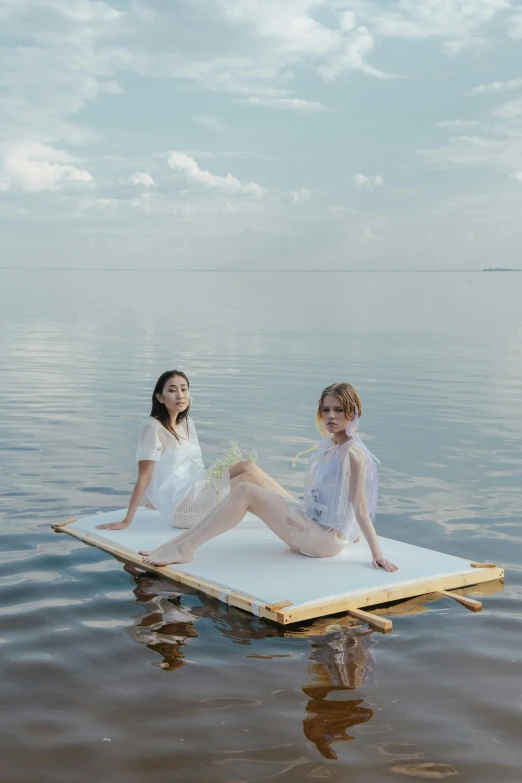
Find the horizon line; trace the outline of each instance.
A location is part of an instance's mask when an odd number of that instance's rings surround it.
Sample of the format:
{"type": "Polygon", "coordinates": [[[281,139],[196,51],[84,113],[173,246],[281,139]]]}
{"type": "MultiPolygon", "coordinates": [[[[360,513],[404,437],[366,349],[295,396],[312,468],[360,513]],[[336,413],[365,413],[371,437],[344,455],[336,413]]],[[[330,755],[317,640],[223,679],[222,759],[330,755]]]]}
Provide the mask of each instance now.
{"type": "Polygon", "coordinates": [[[196,272],[243,273],[307,273],[311,274],[326,273],[420,273],[458,273],[509,272],[521,272],[522,268],[489,268],[457,269],[384,269],[380,268],[364,269],[345,268],[337,269],[282,269],[272,268],[268,269],[218,268],[151,268],[119,267],[44,267],[0,266],[0,271],[89,271],[112,272],[175,272],[192,273],[196,272]]]}

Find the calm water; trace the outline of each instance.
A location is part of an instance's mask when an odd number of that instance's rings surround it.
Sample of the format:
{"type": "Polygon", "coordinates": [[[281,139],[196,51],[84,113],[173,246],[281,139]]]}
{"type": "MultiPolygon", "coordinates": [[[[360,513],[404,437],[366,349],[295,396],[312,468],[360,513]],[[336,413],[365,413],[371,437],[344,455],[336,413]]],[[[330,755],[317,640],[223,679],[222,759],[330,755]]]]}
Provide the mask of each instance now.
{"type": "Polygon", "coordinates": [[[9,783],[106,781],[132,783],[339,780],[373,782],[458,776],[469,783],[519,783],[521,761],[522,423],[522,274],[230,274],[1,272],[0,277],[0,456],[2,463],[0,618],[2,705],[2,780],[9,783]],[[303,465],[293,470],[291,456],[315,442],[314,409],[320,388],[333,381],[349,380],[359,389],[365,410],[361,430],[383,463],[378,529],[383,534],[478,560],[492,560],[506,567],[506,584],[484,587],[484,612],[475,616],[452,601],[412,601],[394,608],[394,633],[385,637],[339,616],[283,630],[169,583],[129,573],[115,559],[49,529],[53,521],[125,506],[134,480],[128,433],[147,412],[153,382],[163,370],[175,366],[186,371],[193,384],[193,411],[207,464],[233,439],[258,450],[260,464],[290,489],[300,491],[303,465]]]}

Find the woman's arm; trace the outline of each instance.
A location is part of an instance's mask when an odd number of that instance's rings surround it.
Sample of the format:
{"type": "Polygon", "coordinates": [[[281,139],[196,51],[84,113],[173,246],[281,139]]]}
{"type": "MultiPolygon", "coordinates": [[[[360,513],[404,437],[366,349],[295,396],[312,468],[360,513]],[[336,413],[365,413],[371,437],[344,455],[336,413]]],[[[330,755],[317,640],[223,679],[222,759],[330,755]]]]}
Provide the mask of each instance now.
{"type": "Polygon", "coordinates": [[[154,464],[154,460],[140,460],[138,463],[138,478],[135,484],[130,500],[127,513],[124,519],[121,522],[107,523],[96,526],[97,529],[106,529],[115,530],[127,528],[131,523],[138,507],[145,493],[151,478],[154,464]]]}
{"type": "Polygon", "coordinates": [[[363,454],[355,454],[352,450],[350,453],[350,468],[349,489],[350,499],[354,507],[356,516],[357,522],[368,544],[372,554],[372,565],[377,568],[382,567],[385,571],[393,572],[397,571],[398,567],[384,557],[377,537],[373,523],[367,511],[365,495],[364,489],[365,485],[365,468],[363,454]]]}

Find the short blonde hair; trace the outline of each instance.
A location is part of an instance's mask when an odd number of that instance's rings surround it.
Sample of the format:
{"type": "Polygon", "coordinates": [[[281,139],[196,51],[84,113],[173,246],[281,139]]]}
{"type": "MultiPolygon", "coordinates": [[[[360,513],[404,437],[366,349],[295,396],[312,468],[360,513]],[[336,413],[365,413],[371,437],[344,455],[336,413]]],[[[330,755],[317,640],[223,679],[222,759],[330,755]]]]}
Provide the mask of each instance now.
{"type": "Polygon", "coordinates": [[[322,407],[325,396],[329,395],[337,397],[341,403],[344,413],[347,418],[353,419],[356,412],[359,419],[362,415],[362,405],[359,397],[352,384],[342,382],[332,384],[324,389],[320,396],[316,418],[316,426],[321,432],[325,433],[322,421],[322,407]]]}

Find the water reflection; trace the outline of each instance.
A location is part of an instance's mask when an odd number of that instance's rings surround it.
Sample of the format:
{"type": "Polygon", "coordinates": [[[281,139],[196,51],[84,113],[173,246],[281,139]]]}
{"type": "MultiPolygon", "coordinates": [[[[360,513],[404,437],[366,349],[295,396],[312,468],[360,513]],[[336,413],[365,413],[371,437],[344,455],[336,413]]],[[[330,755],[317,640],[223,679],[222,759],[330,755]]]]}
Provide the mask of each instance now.
{"type": "MultiPolygon", "coordinates": [[[[372,682],[374,677],[374,660],[372,649],[377,643],[373,632],[357,626],[351,618],[323,618],[291,631],[252,618],[237,610],[231,609],[213,599],[200,595],[201,605],[188,610],[178,604],[184,593],[170,583],[143,573],[130,564],[125,569],[136,581],[134,592],[138,602],[148,611],[126,630],[131,638],[162,656],[163,660],[152,664],[173,672],[186,664],[184,648],[189,641],[198,636],[195,625],[200,618],[210,619],[217,630],[228,639],[238,644],[250,645],[251,641],[279,637],[305,637],[310,643],[310,663],[302,690],[309,700],[306,705],[303,726],[305,736],[326,759],[337,759],[337,755],[331,746],[334,742],[349,741],[355,738],[346,732],[352,727],[370,720],[374,714],[363,698],[350,699],[328,698],[329,694],[354,690],[372,682]]],[[[292,657],[286,656],[250,656],[255,657],[292,657]]]]}
{"type": "MultiPolygon", "coordinates": [[[[198,636],[196,625],[200,619],[208,619],[225,638],[236,644],[248,646],[255,640],[274,638],[305,638],[309,645],[309,663],[302,691],[308,699],[303,720],[304,735],[325,759],[337,760],[338,756],[332,745],[339,742],[348,742],[356,738],[349,730],[372,719],[375,713],[360,691],[355,699],[347,697],[375,681],[375,661],[373,652],[379,637],[349,616],[324,617],[291,629],[275,626],[198,593],[200,605],[188,609],[179,604],[181,597],[193,594],[187,589],[141,571],[128,563],[124,568],[136,581],[134,592],[137,602],[147,610],[127,631],[131,638],[159,654],[163,660],[151,663],[168,671],[180,670],[185,664],[185,646],[198,636]]],[[[415,615],[434,610],[431,596],[420,596],[379,610],[389,615],[415,615]]],[[[464,589],[462,593],[491,595],[503,589],[502,580],[464,589]]],[[[254,654],[247,656],[254,658],[287,658],[295,655],[290,649],[288,654],[260,655],[254,654]]]]}
{"type": "Polygon", "coordinates": [[[156,661],[152,664],[171,672],[185,665],[184,648],[188,640],[199,635],[194,627],[197,617],[176,603],[183,594],[170,583],[150,577],[127,563],[123,568],[136,579],[137,585],[134,592],[138,602],[146,607],[147,613],[138,619],[133,626],[125,629],[128,635],[135,641],[162,655],[163,661],[156,661]]]}

